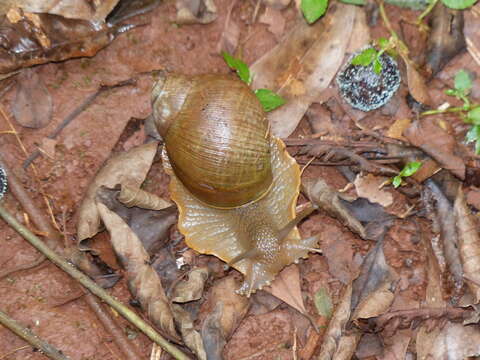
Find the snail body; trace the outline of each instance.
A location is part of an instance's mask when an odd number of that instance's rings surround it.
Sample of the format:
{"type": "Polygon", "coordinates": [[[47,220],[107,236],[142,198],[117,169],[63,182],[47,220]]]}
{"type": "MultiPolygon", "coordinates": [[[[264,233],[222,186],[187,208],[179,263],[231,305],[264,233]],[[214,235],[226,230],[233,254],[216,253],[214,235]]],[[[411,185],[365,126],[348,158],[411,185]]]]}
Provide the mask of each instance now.
{"type": "Polygon", "coordinates": [[[171,177],[170,188],[171,196],[179,208],[179,229],[184,234],[187,245],[201,253],[215,255],[245,275],[245,280],[239,291],[247,295],[269,283],[283,267],[303,257],[316,246],[316,238],[301,239],[296,225],[303,215],[296,217],[295,207],[300,185],[300,171],[297,163],[286,151],[281,140],[270,134],[268,122],[261,105],[255,95],[245,83],[225,75],[203,75],[191,77],[173,75],[160,79],[154,87],[152,99],[154,121],[165,142],[163,153],[164,168],[171,177]]]}

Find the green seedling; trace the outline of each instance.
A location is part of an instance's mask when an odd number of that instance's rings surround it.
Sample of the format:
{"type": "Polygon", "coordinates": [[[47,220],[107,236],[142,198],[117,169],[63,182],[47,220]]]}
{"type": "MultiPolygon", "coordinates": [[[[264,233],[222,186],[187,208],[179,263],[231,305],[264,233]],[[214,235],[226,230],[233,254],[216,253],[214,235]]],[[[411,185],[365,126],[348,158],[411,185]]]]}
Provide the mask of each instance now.
{"type": "Polygon", "coordinates": [[[373,70],[376,74],[380,74],[382,70],[382,64],[380,60],[381,56],[386,52],[393,56],[395,55],[393,51],[394,47],[392,42],[385,38],[379,38],[376,42],[376,47],[370,47],[364,50],[359,54],[354,57],[351,62],[352,65],[368,66],[372,65],[373,70]],[[380,50],[376,50],[378,46],[380,50]]]}
{"type": "Polygon", "coordinates": [[[328,6],[328,0],[301,0],[301,9],[304,16],[306,20],[309,24],[312,24],[325,14],[328,6]]]}
{"type": "Polygon", "coordinates": [[[397,188],[402,184],[403,180],[404,177],[408,177],[414,174],[419,170],[423,163],[414,161],[415,162],[410,162],[405,165],[403,169],[399,172],[399,174],[391,179],[392,185],[396,188],[397,188]]]}
{"type": "MultiPolygon", "coordinates": [[[[270,90],[266,89],[258,89],[254,91],[254,92],[266,112],[269,112],[275,109],[284,104],[287,101],[277,94],[270,90]]],[[[223,57],[229,67],[237,72],[237,74],[241,80],[250,85],[252,81],[252,77],[248,65],[240,59],[234,57],[226,52],[222,52],[223,57]]]]}

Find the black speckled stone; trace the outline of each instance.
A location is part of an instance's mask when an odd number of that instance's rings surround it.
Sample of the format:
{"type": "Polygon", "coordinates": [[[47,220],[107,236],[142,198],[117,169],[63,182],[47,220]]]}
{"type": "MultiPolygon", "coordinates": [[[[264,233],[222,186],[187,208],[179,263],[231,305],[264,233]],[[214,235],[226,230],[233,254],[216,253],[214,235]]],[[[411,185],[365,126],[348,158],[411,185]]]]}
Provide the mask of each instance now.
{"type": "Polygon", "coordinates": [[[367,66],[353,65],[349,62],[362,51],[356,53],[352,56],[347,64],[338,74],[336,80],[343,98],[353,107],[367,112],[379,108],[387,103],[397,90],[400,84],[401,78],[397,63],[393,58],[384,53],[379,59],[382,66],[382,70],[380,74],[375,73],[373,69],[373,65],[367,66]]]}

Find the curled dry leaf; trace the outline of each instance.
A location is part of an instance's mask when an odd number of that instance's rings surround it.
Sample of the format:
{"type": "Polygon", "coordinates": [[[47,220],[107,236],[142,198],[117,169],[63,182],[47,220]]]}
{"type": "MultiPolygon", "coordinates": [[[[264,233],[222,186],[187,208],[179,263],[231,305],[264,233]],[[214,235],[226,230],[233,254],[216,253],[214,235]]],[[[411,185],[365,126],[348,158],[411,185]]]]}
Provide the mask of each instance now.
{"type": "Polygon", "coordinates": [[[431,105],[432,101],[429,94],[429,91],[425,83],[425,79],[423,77],[418,71],[414,63],[407,57],[403,57],[406,66],[408,87],[410,95],[418,102],[425,105],[431,105]]]}
{"type": "Polygon", "coordinates": [[[349,335],[344,333],[346,325],[349,320],[351,312],[352,286],[348,285],[343,294],[339,304],[336,307],[323,338],[323,342],[321,346],[321,351],[318,357],[319,360],[347,359],[351,359],[355,351],[357,344],[361,337],[361,333],[356,333],[349,335]]]}
{"type": "Polygon", "coordinates": [[[430,117],[413,122],[411,126],[407,128],[404,134],[405,136],[411,144],[420,148],[439,163],[442,167],[451,171],[454,175],[463,180],[465,177],[466,168],[463,159],[456,155],[455,154],[455,150],[456,142],[454,137],[437,125],[435,119],[430,117]]]}
{"type": "Polygon", "coordinates": [[[463,32],[464,23],[463,12],[447,8],[443,3],[437,3],[432,13],[431,20],[431,29],[429,35],[428,41],[426,65],[429,73],[433,76],[443,69],[444,66],[455,56],[463,50],[466,46],[465,38],[463,32]]]}
{"type": "Polygon", "coordinates": [[[120,186],[120,192],[117,198],[121,203],[128,207],[132,207],[136,206],[144,209],[159,210],[172,206],[172,203],[169,202],[152,193],[143,190],[138,187],[134,187],[127,184],[120,186]]]}
{"type": "Polygon", "coordinates": [[[467,206],[462,188],[459,187],[454,206],[456,224],[458,232],[459,248],[461,258],[463,266],[463,270],[464,276],[467,280],[467,284],[474,297],[476,303],[480,303],[480,238],[475,221],[473,218],[471,213],[467,206]]]}
{"type": "Polygon", "coordinates": [[[150,143],[132,149],[127,152],[119,154],[109,159],[99,171],[89,186],[86,193],[79,210],[79,215],[77,225],[77,239],[79,243],[84,240],[93,236],[98,232],[100,223],[99,213],[95,204],[95,198],[97,190],[101,185],[112,188],[119,184],[125,184],[139,188],[143,182],[150,168],[157,149],[158,143],[150,143]]]}
{"type": "Polygon", "coordinates": [[[179,305],[173,304],[172,306],[172,310],[174,314],[175,321],[180,332],[184,343],[197,357],[200,360],[207,360],[207,356],[200,333],[195,329],[193,320],[191,318],[190,314],[179,305]]]}
{"type": "Polygon", "coordinates": [[[149,254],[155,254],[163,248],[168,240],[170,227],[176,223],[178,213],[175,205],[159,210],[151,210],[135,207],[129,208],[121,204],[117,199],[119,191],[114,189],[109,189],[103,186],[97,190],[97,199],[101,199],[102,203],[122,218],[124,222],[128,225],[141,241],[144,247],[149,254]]]}
{"type": "Polygon", "coordinates": [[[366,198],[373,203],[377,203],[385,207],[390,206],[393,202],[393,198],[392,194],[388,191],[379,187],[388,179],[381,177],[376,176],[369,174],[365,176],[358,175],[354,182],[357,194],[361,197],[366,198]]]}
{"type": "Polygon", "coordinates": [[[150,257],[135,233],[130,228],[121,218],[102,203],[98,201],[97,205],[100,216],[111,236],[111,242],[115,252],[126,270],[129,288],[133,295],[140,303],[142,308],[152,322],[156,326],[172,339],[178,341],[179,337],[176,331],[172,311],[158,275],[150,264],[150,257]]]}
{"type": "Polygon", "coordinates": [[[100,22],[72,19],[68,19],[57,15],[29,13],[16,9],[11,9],[6,16],[0,18],[0,36],[8,46],[0,48],[0,73],[4,74],[12,72],[21,68],[53,61],[60,61],[75,57],[93,56],[101,49],[108,45],[119,34],[132,26],[121,27],[111,26],[100,22]]]}
{"type": "Polygon", "coordinates": [[[172,302],[183,303],[200,299],[202,297],[204,286],[208,278],[209,274],[208,268],[196,268],[188,273],[188,279],[179,282],[175,287],[171,296],[170,295],[172,302]]]}
{"type": "Polygon", "coordinates": [[[119,1],[120,0],[110,0],[96,1],[94,5],[90,0],[44,0],[40,1],[24,0],[3,0],[0,6],[0,14],[4,14],[11,8],[20,8],[27,12],[36,13],[45,13],[62,16],[66,18],[87,20],[96,21],[103,21],[119,1]]]}
{"type": "Polygon", "coordinates": [[[53,104],[51,95],[43,81],[38,75],[36,70],[32,69],[24,69],[18,76],[16,96],[12,110],[16,121],[22,126],[35,129],[44,127],[52,120],[53,104]]]}
{"type": "Polygon", "coordinates": [[[275,47],[252,65],[251,70],[254,75],[253,87],[271,89],[286,99],[287,103],[268,115],[272,129],[272,133],[279,137],[287,137],[292,133],[311,104],[318,100],[320,93],[327,88],[342,63],[347,45],[352,34],[351,30],[357,20],[362,18],[362,10],[358,8],[339,3],[330,7],[327,16],[313,25],[308,25],[302,18],[293,30],[275,47]]]}
{"type": "Polygon", "coordinates": [[[217,17],[217,10],[215,4],[212,0],[176,0],[177,13],[175,22],[179,24],[193,24],[198,23],[203,24],[207,24],[214,21],[217,17]]]}
{"type": "Polygon", "coordinates": [[[341,199],[347,199],[347,197],[330,187],[324,180],[320,178],[314,181],[306,180],[302,185],[302,191],[304,191],[309,199],[318,207],[326,211],[330,215],[335,217],[350,229],[364,239],[366,238],[366,232],[363,226],[346,207],[342,204],[341,199]]]}

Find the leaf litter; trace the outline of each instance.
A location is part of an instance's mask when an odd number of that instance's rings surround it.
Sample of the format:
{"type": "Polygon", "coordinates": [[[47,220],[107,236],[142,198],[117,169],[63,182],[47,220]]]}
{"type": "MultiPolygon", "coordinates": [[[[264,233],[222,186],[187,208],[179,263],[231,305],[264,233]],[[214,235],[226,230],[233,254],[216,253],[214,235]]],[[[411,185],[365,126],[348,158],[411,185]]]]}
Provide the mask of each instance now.
{"type": "MultiPolygon", "coordinates": [[[[293,4],[275,3],[272,8],[221,0],[215,2],[217,12],[208,25],[165,25],[166,15],[142,15],[148,24],[114,40],[89,63],[82,60],[42,65],[32,70],[41,77],[56,106],[49,105],[48,94],[32,95],[21,88],[29,83],[17,77],[22,97],[44,99],[43,109],[34,111],[27,122],[48,128],[49,110],[52,124],[59,122],[58,112],[67,113],[59,104],[58,75],[65,71],[92,76],[89,66],[118,81],[118,75],[108,75],[108,67],[117,66],[120,74],[163,66],[179,72],[228,72],[220,56],[216,55],[219,38],[228,51],[248,52],[255,83],[283,94],[289,102],[271,114],[272,131],[285,137],[291,134],[289,150],[302,164],[315,158],[303,172],[305,195],[319,209],[299,226],[303,235],[319,236],[321,252],[283,270],[269,290],[275,297],[259,292],[249,300],[233,291],[238,287],[238,274],[211,257],[188,251],[174,228],[177,210],[166,199],[168,178],[155,162],[156,143],[133,148],[134,157],[120,157],[115,166],[109,160],[101,167],[122,129],[110,137],[99,122],[87,125],[99,130],[92,147],[108,144],[100,157],[88,156],[92,143],[82,141],[82,127],[78,122],[35,161],[42,180],[42,190],[49,194],[57,221],[63,215],[71,232],[78,223],[78,240],[104,237],[102,223],[109,229],[112,245],[121,261],[132,295],[123,292],[123,300],[137,300],[154,323],[175,341],[184,343],[199,359],[350,358],[355,354],[378,354],[381,349],[400,358],[412,350],[420,358],[449,356],[455,358],[478,355],[478,325],[463,326],[464,319],[475,322],[473,306],[478,303],[478,228],[475,187],[461,181],[478,168],[478,160],[463,139],[469,125],[450,114],[425,117],[418,113],[396,118],[396,112],[377,111],[367,118],[341,101],[332,106],[336,89],[327,87],[347,57],[368,43],[368,37],[350,37],[352,25],[375,37],[382,25],[368,28],[362,9],[340,4],[332,5],[323,19],[307,28],[293,4]],[[150,39],[154,31],[150,19],[173,36],[172,48],[129,64],[129,48],[144,49],[138,39],[150,39]],[[406,178],[397,190],[386,182],[411,161],[422,161],[420,172],[406,178]],[[77,207],[68,197],[65,173],[66,164],[72,174],[67,181],[78,189],[72,198],[84,198],[77,222],[71,215],[77,207]],[[455,176],[453,191],[436,182],[439,169],[455,176]],[[409,241],[406,221],[424,224],[410,236],[423,238],[419,243],[409,241]],[[270,45],[257,41],[266,25],[271,29],[270,45]],[[428,258],[426,265],[407,256],[410,248],[428,258]],[[82,142],[82,153],[66,154],[65,144],[74,149],[82,142]],[[395,243],[411,242],[391,252],[392,238],[395,243]],[[134,153],[148,147],[143,160],[134,153]],[[364,335],[371,330],[366,324],[374,324],[375,336],[364,335]],[[298,313],[308,315],[318,331],[298,313]],[[407,308],[395,307],[403,298],[407,308]],[[195,59],[186,58],[184,51],[190,51],[195,59]],[[75,141],[64,141],[74,133],[75,141]],[[322,103],[322,111],[312,111],[322,103]],[[323,116],[329,125],[321,125],[323,116]],[[353,176],[344,171],[347,165],[353,176]],[[104,200],[95,203],[96,195],[104,200]],[[33,115],[45,118],[31,120],[33,115]]],[[[425,83],[416,45],[403,55],[406,75],[399,91],[434,108],[451,99],[442,94],[446,87],[436,81],[463,64],[456,55],[461,47],[460,17],[452,17],[453,34],[446,34],[445,8],[437,6],[431,17],[433,27],[427,41],[415,39],[430,49],[426,70],[435,76],[425,83]]],[[[8,122],[1,123],[0,150],[12,164],[24,161],[13,138],[7,137],[8,122]]],[[[76,21],[105,20],[116,2],[105,2],[105,8],[83,9],[76,21]]],[[[43,140],[47,130],[18,129],[31,151],[35,142],[48,149],[43,140]]],[[[46,19],[48,15],[30,16],[31,8],[13,14],[25,22],[46,19]]],[[[128,91],[130,97],[148,96],[148,86],[138,84],[128,91]]],[[[394,10],[415,21],[416,14],[387,4],[386,11],[393,20],[394,10]]],[[[34,40],[45,46],[56,37],[38,31],[34,40]]],[[[46,62],[72,57],[72,53],[59,51],[54,57],[42,58],[46,62]]],[[[465,33],[475,42],[475,23],[466,22],[465,33]]],[[[30,64],[16,60],[5,68],[9,72],[30,64]]],[[[14,117],[28,119],[24,109],[17,102],[14,117]]],[[[173,4],[159,7],[175,21],[173,4]]],[[[199,2],[201,11],[189,21],[207,22],[198,17],[209,7],[199,2]]],[[[475,79],[470,101],[478,103],[475,79]]],[[[23,174],[25,183],[35,190],[32,179],[23,174]]],[[[55,16],[73,17],[58,8],[55,16]]],[[[406,31],[405,44],[415,43],[406,31]]],[[[401,95],[394,100],[406,106],[401,95]]],[[[465,10],[467,20],[475,10],[465,10]]],[[[13,101],[12,93],[7,93],[6,101],[13,101]]],[[[14,256],[9,251],[0,261],[14,256]]],[[[99,98],[100,107],[109,96],[99,98]]],[[[141,116],[149,115],[146,105],[141,116]]],[[[148,343],[141,335],[137,341],[148,343]]],[[[478,67],[468,71],[478,74],[478,67]]],[[[113,291],[121,291],[121,283],[113,291]]]]}

